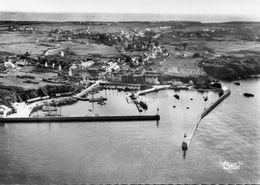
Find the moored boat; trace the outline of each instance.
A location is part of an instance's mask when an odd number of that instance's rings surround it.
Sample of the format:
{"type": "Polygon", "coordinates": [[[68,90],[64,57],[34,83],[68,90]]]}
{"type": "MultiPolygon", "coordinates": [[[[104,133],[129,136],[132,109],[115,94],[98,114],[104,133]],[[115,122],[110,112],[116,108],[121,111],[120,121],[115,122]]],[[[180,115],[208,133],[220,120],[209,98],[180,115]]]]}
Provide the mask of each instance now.
{"type": "Polygon", "coordinates": [[[135,94],[133,92],[129,97],[133,100],[137,99],[136,98],[135,94]]]}
{"type": "Polygon", "coordinates": [[[175,94],[174,97],[177,99],[181,98],[178,96],[180,95],[175,94]]]}
{"type": "Polygon", "coordinates": [[[146,110],[148,109],[148,107],[146,103],[142,101],[139,102],[139,103],[142,108],[146,110]]]}
{"type": "Polygon", "coordinates": [[[246,97],[254,97],[254,95],[250,93],[244,93],[242,94],[246,97]]]}
{"type": "Polygon", "coordinates": [[[90,102],[95,102],[106,101],[108,99],[106,98],[105,98],[101,96],[102,97],[94,98],[89,99],[90,102]]]}

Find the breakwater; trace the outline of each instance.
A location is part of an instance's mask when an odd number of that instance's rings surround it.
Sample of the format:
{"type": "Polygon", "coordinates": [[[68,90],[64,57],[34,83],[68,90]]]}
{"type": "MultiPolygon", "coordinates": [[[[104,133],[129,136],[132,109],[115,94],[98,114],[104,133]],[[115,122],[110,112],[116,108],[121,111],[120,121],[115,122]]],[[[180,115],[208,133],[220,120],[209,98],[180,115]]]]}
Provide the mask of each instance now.
{"type": "Polygon", "coordinates": [[[73,122],[92,122],[99,121],[101,122],[118,121],[159,121],[160,119],[160,115],[134,115],[132,116],[90,116],[70,117],[31,117],[33,118],[27,117],[5,118],[0,118],[0,123],[4,124],[19,123],[40,123],[59,122],[68,122],[66,123],[73,122]]]}
{"type": "Polygon", "coordinates": [[[193,127],[189,133],[187,137],[187,146],[189,146],[194,135],[199,125],[199,124],[204,117],[209,113],[218,105],[226,98],[231,94],[231,91],[230,90],[226,90],[224,94],[216,101],[209,107],[202,112],[199,116],[195,122],[193,127]]]}
{"type": "Polygon", "coordinates": [[[168,89],[172,86],[168,85],[161,85],[159,86],[159,85],[152,88],[137,92],[136,95],[137,96],[141,95],[145,95],[152,92],[157,92],[161,90],[168,89]]]}

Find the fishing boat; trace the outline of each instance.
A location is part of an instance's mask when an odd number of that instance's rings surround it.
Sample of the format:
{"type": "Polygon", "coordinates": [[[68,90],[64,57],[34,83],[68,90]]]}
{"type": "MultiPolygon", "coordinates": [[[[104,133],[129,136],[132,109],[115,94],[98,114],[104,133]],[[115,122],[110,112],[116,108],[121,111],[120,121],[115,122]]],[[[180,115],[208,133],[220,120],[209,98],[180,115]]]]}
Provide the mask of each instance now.
{"type": "Polygon", "coordinates": [[[97,98],[93,98],[89,99],[89,102],[95,102],[106,101],[108,99],[106,98],[105,98],[101,96],[97,98]]]}
{"type": "Polygon", "coordinates": [[[175,94],[174,97],[177,99],[181,98],[178,96],[180,95],[175,94]]]}
{"type": "Polygon", "coordinates": [[[254,97],[254,95],[250,93],[244,93],[243,95],[246,97],[254,97]]]}
{"type": "Polygon", "coordinates": [[[89,101],[89,98],[85,97],[76,97],[76,99],[83,101],[89,101]]]}
{"type": "Polygon", "coordinates": [[[117,91],[123,91],[124,89],[124,87],[123,86],[119,86],[117,89],[119,90],[117,91]]]}
{"type": "Polygon", "coordinates": [[[44,115],[46,116],[55,116],[53,117],[58,116],[62,116],[56,112],[49,112],[44,115]]]}
{"type": "Polygon", "coordinates": [[[96,94],[100,92],[96,90],[95,90],[92,91],[88,94],[96,94]]]}
{"type": "Polygon", "coordinates": [[[124,88],[125,93],[126,92],[131,90],[128,86],[124,88]]]}
{"type": "Polygon", "coordinates": [[[148,109],[148,107],[146,103],[142,101],[139,102],[139,103],[142,108],[146,110],[148,109]]]}
{"type": "Polygon", "coordinates": [[[101,105],[105,105],[106,104],[105,101],[100,101],[99,105],[100,104],[101,105]]]}
{"type": "Polygon", "coordinates": [[[221,97],[224,93],[223,89],[222,91],[219,92],[219,97],[221,97]]]}
{"type": "Polygon", "coordinates": [[[141,107],[139,102],[135,99],[134,102],[139,112],[142,112],[143,111],[141,107]]]}
{"type": "Polygon", "coordinates": [[[137,99],[136,98],[135,94],[133,92],[129,97],[133,100],[137,99]]]}

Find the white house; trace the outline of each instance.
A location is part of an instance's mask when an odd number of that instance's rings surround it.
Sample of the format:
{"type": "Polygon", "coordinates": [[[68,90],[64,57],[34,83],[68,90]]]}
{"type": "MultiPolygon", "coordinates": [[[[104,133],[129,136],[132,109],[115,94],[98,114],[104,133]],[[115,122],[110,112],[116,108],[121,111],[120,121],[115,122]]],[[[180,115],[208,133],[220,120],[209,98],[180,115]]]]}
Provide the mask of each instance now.
{"type": "Polygon", "coordinates": [[[83,62],[85,61],[81,60],[81,65],[83,68],[87,68],[94,64],[94,61],[89,61],[83,62]]]}
{"type": "Polygon", "coordinates": [[[63,57],[64,57],[64,52],[62,51],[60,51],[60,56],[63,57]]]}
{"type": "Polygon", "coordinates": [[[70,76],[72,76],[72,69],[70,67],[68,74],[70,76]]]}
{"type": "Polygon", "coordinates": [[[10,60],[6,62],[4,62],[4,66],[7,68],[15,68],[15,64],[13,64],[10,60]]]}
{"type": "Polygon", "coordinates": [[[104,66],[102,66],[103,70],[104,68],[106,72],[109,73],[113,71],[117,72],[118,71],[120,70],[120,66],[116,63],[118,62],[113,63],[115,62],[109,62],[104,66]]]}
{"type": "Polygon", "coordinates": [[[49,53],[48,51],[44,51],[43,53],[46,57],[47,55],[48,57],[49,53]]]}

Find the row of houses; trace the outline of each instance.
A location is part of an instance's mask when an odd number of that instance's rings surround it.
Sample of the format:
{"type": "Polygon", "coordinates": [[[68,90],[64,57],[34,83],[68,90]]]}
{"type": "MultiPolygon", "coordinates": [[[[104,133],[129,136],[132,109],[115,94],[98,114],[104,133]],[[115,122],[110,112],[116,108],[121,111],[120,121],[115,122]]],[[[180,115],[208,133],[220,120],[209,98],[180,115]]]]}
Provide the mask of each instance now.
{"type": "Polygon", "coordinates": [[[65,54],[63,50],[62,52],[60,49],[50,49],[43,51],[43,55],[46,56],[58,54],[58,56],[63,57],[64,57],[65,54]]]}
{"type": "Polygon", "coordinates": [[[34,27],[22,26],[11,26],[7,29],[10,31],[37,31],[38,29],[38,27],[34,27]]]}
{"type": "Polygon", "coordinates": [[[124,68],[124,65],[120,65],[116,62],[108,61],[105,65],[91,66],[95,63],[92,61],[87,61],[87,62],[79,64],[73,64],[70,68],[68,74],[69,77],[76,77],[91,78],[95,76],[99,79],[109,80],[109,81],[125,83],[144,84],[159,84],[158,79],[158,75],[160,75],[159,73],[152,71],[148,71],[142,66],[140,66],[134,69],[128,68],[124,68]]]}
{"type": "Polygon", "coordinates": [[[7,69],[13,69],[17,68],[17,67],[22,65],[22,64],[26,62],[22,60],[14,61],[10,59],[9,60],[1,61],[0,62],[0,71],[5,71],[7,69]]]}
{"type": "Polygon", "coordinates": [[[142,74],[137,74],[130,72],[123,73],[121,72],[114,72],[116,73],[112,73],[107,76],[107,80],[109,80],[115,82],[125,83],[138,84],[147,84],[156,85],[160,84],[158,80],[158,77],[160,74],[156,72],[145,72],[142,74]]]}

